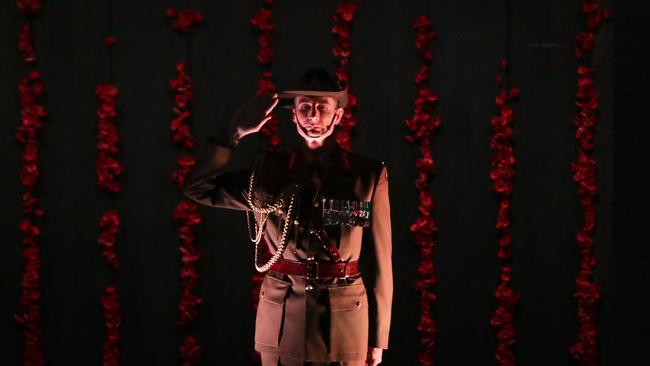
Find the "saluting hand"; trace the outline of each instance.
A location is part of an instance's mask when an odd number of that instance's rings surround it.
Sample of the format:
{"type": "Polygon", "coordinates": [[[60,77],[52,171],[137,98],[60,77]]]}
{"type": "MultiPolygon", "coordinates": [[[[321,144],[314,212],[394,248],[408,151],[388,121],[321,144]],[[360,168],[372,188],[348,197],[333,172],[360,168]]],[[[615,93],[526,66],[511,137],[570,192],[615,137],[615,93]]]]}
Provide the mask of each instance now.
{"type": "Polygon", "coordinates": [[[380,364],[382,360],[382,353],[383,349],[379,348],[369,347],[368,350],[366,362],[366,366],[376,366],[380,364]]]}
{"type": "Polygon", "coordinates": [[[238,108],[234,116],[231,121],[231,129],[237,133],[239,139],[249,134],[259,132],[262,127],[268,120],[272,118],[270,114],[279,101],[277,93],[272,94],[267,93],[263,94],[257,95],[238,108]]]}

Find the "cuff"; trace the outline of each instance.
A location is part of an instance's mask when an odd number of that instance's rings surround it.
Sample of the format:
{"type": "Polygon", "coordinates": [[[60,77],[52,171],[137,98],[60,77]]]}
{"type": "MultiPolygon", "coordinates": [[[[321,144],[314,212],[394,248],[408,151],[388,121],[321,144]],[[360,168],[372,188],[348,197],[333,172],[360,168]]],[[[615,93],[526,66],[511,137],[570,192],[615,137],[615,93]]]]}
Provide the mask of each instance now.
{"type": "Polygon", "coordinates": [[[236,133],[231,132],[225,128],[220,128],[216,133],[208,137],[209,141],[220,146],[232,149],[238,146],[240,141],[236,133]]]}

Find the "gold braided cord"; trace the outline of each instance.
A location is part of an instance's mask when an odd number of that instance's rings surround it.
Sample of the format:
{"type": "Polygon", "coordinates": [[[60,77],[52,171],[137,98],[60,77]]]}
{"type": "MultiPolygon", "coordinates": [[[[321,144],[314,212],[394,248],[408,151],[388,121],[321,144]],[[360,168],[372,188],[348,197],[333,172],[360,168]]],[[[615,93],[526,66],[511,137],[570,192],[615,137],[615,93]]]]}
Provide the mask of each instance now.
{"type": "Polygon", "coordinates": [[[254,204],[252,197],[254,189],[255,172],[252,169],[251,173],[247,195],[245,197],[249,206],[253,212],[254,226],[254,233],[251,232],[250,215],[246,210],[246,218],[250,240],[254,243],[255,247],[254,261],[255,269],[259,272],[267,272],[281,257],[286,248],[286,243],[288,231],[291,224],[296,191],[298,190],[298,184],[292,193],[287,210],[286,218],[283,226],[281,238],[277,250],[269,260],[263,265],[258,264],[260,255],[259,244],[265,230],[267,220],[270,214],[276,212],[281,212],[285,204],[281,197],[278,201],[271,205],[265,204],[265,207],[260,207],[254,204]]]}

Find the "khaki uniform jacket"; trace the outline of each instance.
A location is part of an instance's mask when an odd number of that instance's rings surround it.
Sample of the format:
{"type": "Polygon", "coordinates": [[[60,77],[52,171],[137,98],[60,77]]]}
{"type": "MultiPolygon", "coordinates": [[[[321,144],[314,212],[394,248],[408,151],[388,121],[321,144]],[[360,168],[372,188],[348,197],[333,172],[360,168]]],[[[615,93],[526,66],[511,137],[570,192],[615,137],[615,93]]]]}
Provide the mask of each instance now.
{"type": "MultiPolygon", "coordinates": [[[[211,138],[208,154],[199,161],[185,182],[184,194],[196,202],[208,206],[251,211],[245,199],[252,168],[255,171],[254,200],[259,207],[264,202],[272,203],[281,196],[288,197],[296,182],[303,188],[296,199],[283,258],[304,261],[311,256],[318,261],[331,261],[317,239],[310,232],[312,223],[308,218],[312,209],[322,213],[323,199],[357,207],[364,207],[353,202],[364,201],[370,203],[370,215],[365,226],[357,221],[346,221],[348,216],[342,215],[324,227],[332,244],[336,246],[343,261],[360,260],[361,275],[342,279],[322,278],[311,282],[313,289],[307,288],[306,277],[267,272],[261,286],[256,320],[255,350],[314,361],[365,360],[368,347],[388,348],[393,286],[391,254],[392,248],[390,211],[387,168],[382,162],[345,151],[330,137],[320,149],[313,151],[304,146],[290,151],[267,150],[260,152],[251,168],[233,170],[229,163],[236,150],[211,138]]],[[[272,254],[277,250],[286,216],[284,212],[269,216],[263,238],[272,254]]]]}

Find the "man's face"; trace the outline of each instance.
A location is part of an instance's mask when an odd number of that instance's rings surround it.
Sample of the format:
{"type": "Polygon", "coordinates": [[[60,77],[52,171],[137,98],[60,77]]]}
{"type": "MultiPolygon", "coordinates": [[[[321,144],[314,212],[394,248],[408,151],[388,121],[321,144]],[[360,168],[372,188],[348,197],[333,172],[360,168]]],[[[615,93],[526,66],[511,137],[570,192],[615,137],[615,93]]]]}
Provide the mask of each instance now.
{"type": "Polygon", "coordinates": [[[326,138],[332,134],[335,125],[339,123],[343,112],[343,108],[338,108],[336,99],[332,97],[302,96],[298,96],[294,98],[293,117],[298,132],[306,141],[310,147],[315,148],[319,147],[326,138]]]}

